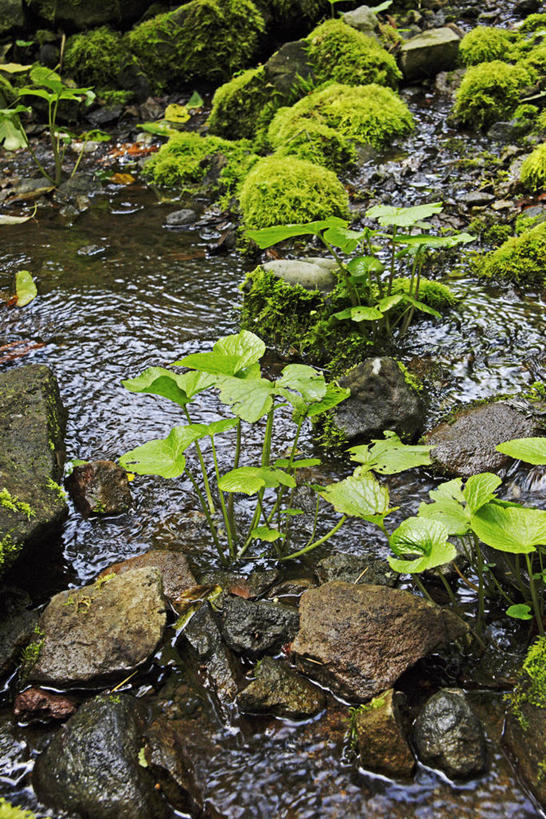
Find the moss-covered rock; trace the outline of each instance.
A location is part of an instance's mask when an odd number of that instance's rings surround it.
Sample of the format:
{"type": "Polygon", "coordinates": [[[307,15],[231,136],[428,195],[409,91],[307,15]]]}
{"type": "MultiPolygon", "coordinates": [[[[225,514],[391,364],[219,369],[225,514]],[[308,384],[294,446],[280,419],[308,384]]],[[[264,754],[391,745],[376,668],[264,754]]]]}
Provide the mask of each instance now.
{"type": "Polygon", "coordinates": [[[289,157],[284,158],[273,155],[260,160],[252,169],[242,184],[239,195],[240,205],[244,223],[247,228],[261,228],[275,225],[305,222],[332,216],[348,216],[348,194],[333,172],[305,160],[289,157]]]}
{"type": "Polygon", "coordinates": [[[341,172],[356,161],[356,150],[353,143],[342,134],[321,122],[316,122],[309,119],[302,122],[301,129],[288,138],[280,139],[278,144],[272,143],[278,157],[293,156],[321,165],[337,173],[341,172]]]}
{"type": "MultiPolygon", "coordinates": [[[[433,280],[421,276],[417,298],[425,304],[439,311],[454,307],[458,303],[458,299],[448,286],[433,280]]],[[[410,289],[410,279],[406,277],[394,278],[392,289],[393,294],[404,293],[408,293],[410,289]]]]}
{"type": "Polygon", "coordinates": [[[118,75],[132,58],[126,40],[118,33],[105,25],[89,32],[75,35],[68,39],[66,47],[64,61],[65,69],[78,84],[100,88],[117,85],[118,75]]]}
{"type": "Polygon", "coordinates": [[[463,38],[459,47],[459,53],[462,63],[467,66],[472,66],[480,63],[506,59],[506,56],[510,51],[515,39],[515,34],[505,29],[485,26],[479,26],[467,33],[463,38]]]}
{"type": "Polygon", "coordinates": [[[273,103],[274,90],[267,79],[264,67],[259,67],[246,70],[218,88],[213,97],[211,114],[208,121],[210,133],[216,135],[234,139],[245,138],[251,138],[265,121],[269,122],[278,106],[273,103]]]}
{"type": "Polygon", "coordinates": [[[546,185],[546,142],[538,146],[523,162],[520,172],[520,180],[525,187],[532,191],[542,191],[546,185]]]}
{"type": "Polygon", "coordinates": [[[454,115],[463,124],[476,128],[483,128],[510,116],[516,109],[522,89],[533,80],[533,76],[528,69],[521,65],[511,65],[495,60],[470,67],[466,72],[456,95],[454,115]]]}
{"type": "Polygon", "coordinates": [[[546,13],[536,13],[528,15],[518,30],[521,33],[535,32],[541,30],[546,31],[546,13]]]}
{"type": "Polygon", "coordinates": [[[252,0],[192,0],[174,11],[158,15],[136,26],[128,35],[130,47],[147,73],[159,88],[178,82],[197,80],[216,82],[226,80],[237,70],[245,66],[255,54],[265,26],[263,18],[252,0]]]}
{"type": "Polygon", "coordinates": [[[193,132],[181,132],[171,137],[162,147],[144,166],[143,173],[152,183],[160,187],[175,188],[181,192],[197,192],[205,186],[206,190],[212,194],[221,193],[229,198],[236,193],[239,184],[258,158],[252,151],[248,140],[230,141],[218,137],[210,136],[203,137],[193,132]]]}
{"type": "Polygon", "coordinates": [[[536,286],[540,287],[546,285],[546,221],[517,236],[511,237],[498,248],[477,261],[477,269],[479,274],[496,281],[508,280],[522,286],[536,286]]]}
{"type": "Polygon", "coordinates": [[[280,108],[269,126],[268,137],[271,143],[279,147],[287,144],[306,127],[308,121],[317,122],[335,130],[341,135],[360,143],[367,143],[377,147],[387,144],[395,138],[406,134],[413,129],[413,119],[405,103],[390,89],[374,84],[363,86],[350,86],[334,83],[305,97],[290,108],[280,108]]]}
{"type": "Polygon", "coordinates": [[[376,39],[368,36],[339,20],[328,20],[316,28],[307,39],[309,56],[318,82],[330,80],[349,85],[365,85],[371,83],[382,85],[395,86],[402,75],[397,66],[394,57],[381,46],[376,39]]]}
{"type": "Polygon", "coordinates": [[[70,29],[81,30],[105,24],[124,24],[132,22],[139,18],[149,4],[148,0],[26,0],[26,4],[30,11],[42,20],[50,24],[65,26],[70,29]]]}
{"type": "Polygon", "coordinates": [[[0,797],[0,819],[37,819],[34,813],[12,805],[4,799],[0,797]]]}

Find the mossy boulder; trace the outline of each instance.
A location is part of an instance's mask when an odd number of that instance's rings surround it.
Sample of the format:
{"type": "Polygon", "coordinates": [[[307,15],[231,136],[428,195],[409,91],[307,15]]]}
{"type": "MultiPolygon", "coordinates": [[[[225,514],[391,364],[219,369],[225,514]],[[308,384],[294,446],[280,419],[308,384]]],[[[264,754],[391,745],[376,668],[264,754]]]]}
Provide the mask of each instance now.
{"type": "Polygon", "coordinates": [[[522,90],[533,81],[533,73],[522,65],[512,65],[495,60],[470,67],[465,74],[456,95],[454,114],[461,124],[474,128],[485,128],[497,121],[509,118],[517,107],[522,90]]]}
{"type": "Polygon", "coordinates": [[[139,18],[146,9],[149,4],[148,0],[27,0],[26,4],[30,12],[48,24],[63,26],[73,30],[82,30],[105,24],[123,25],[133,22],[139,18]]]}
{"type": "Polygon", "coordinates": [[[334,83],[305,97],[289,108],[280,108],[272,121],[268,131],[268,138],[271,144],[280,147],[287,144],[306,127],[309,121],[321,123],[329,128],[336,130],[338,134],[359,143],[380,147],[411,131],[413,127],[413,119],[405,103],[390,89],[374,84],[363,86],[351,86],[334,83]]]}
{"type": "Polygon", "coordinates": [[[66,48],[64,61],[65,69],[78,84],[93,86],[100,88],[117,85],[120,72],[134,59],[129,51],[127,41],[117,32],[106,26],[102,26],[91,31],[74,35],[68,39],[66,48]]]}
{"type": "Polygon", "coordinates": [[[64,494],[56,482],[62,479],[64,459],[64,435],[66,414],[60,398],[56,379],[48,367],[41,365],[29,365],[12,369],[0,374],[0,575],[7,569],[25,545],[45,540],[51,530],[59,525],[68,512],[64,494]]]}
{"type": "Polygon", "coordinates": [[[401,75],[394,57],[383,48],[375,38],[366,35],[340,20],[328,20],[316,28],[307,38],[309,56],[318,82],[333,80],[348,85],[364,85],[375,82],[380,85],[395,86],[401,75]]]}
{"type": "Polygon", "coordinates": [[[515,34],[505,29],[485,26],[479,26],[465,34],[460,44],[459,51],[461,62],[467,66],[472,66],[480,63],[506,59],[507,54],[509,54],[515,39],[515,34]]]}
{"type": "Polygon", "coordinates": [[[478,259],[476,265],[479,274],[495,281],[509,281],[521,286],[540,287],[546,285],[546,222],[543,222],[517,236],[511,237],[495,250],[478,259]]]}
{"type": "Polygon", "coordinates": [[[347,137],[323,123],[308,119],[303,121],[301,129],[290,138],[286,138],[282,135],[277,135],[278,144],[272,143],[277,157],[295,156],[325,167],[337,173],[341,172],[356,161],[356,150],[354,145],[347,137]]]}
{"type": "Polygon", "coordinates": [[[143,69],[159,88],[171,86],[178,82],[200,81],[221,82],[229,78],[233,73],[246,65],[256,53],[261,36],[265,28],[264,20],[252,0],[192,0],[174,11],[158,15],[136,26],[128,35],[130,49],[137,57],[143,69]]]}
{"type": "MultiPolygon", "coordinates": [[[[0,36],[7,34],[14,29],[23,27],[25,20],[22,0],[0,0],[0,36]]],[[[0,814],[1,816],[1,807],[0,814]]]]}
{"type": "Polygon", "coordinates": [[[304,222],[335,216],[347,217],[349,213],[347,192],[332,171],[305,160],[289,157],[284,158],[273,155],[265,158],[256,163],[242,184],[239,195],[240,207],[244,223],[247,228],[259,228],[277,225],[304,222]]]}
{"type": "Polygon", "coordinates": [[[523,162],[520,172],[520,180],[525,187],[530,190],[539,192],[543,190],[546,185],[546,142],[538,146],[523,162]]]}

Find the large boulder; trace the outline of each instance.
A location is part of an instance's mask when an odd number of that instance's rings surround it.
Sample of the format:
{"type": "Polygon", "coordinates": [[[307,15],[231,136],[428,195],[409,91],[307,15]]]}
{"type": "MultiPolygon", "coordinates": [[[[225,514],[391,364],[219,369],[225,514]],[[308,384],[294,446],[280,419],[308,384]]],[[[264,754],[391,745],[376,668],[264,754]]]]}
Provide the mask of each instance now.
{"type": "Polygon", "coordinates": [[[456,68],[460,39],[454,30],[448,27],[442,27],[425,31],[406,41],[402,46],[400,56],[401,67],[406,79],[410,80],[433,76],[442,71],[449,71],[456,68]]]}
{"type": "Polygon", "coordinates": [[[238,697],[239,708],[244,711],[256,713],[269,713],[282,717],[300,718],[313,716],[324,708],[326,699],[323,692],[304,678],[289,668],[285,663],[265,656],[256,667],[255,673],[256,678],[238,697]]]}
{"type": "Polygon", "coordinates": [[[351,396],[334,409],[333,418],[335,425],[348,440],[365,442],[376,436],[382,437],[383,430],[392,430],[403,436],[413,437],[421,428],[423,421],[423,408],[421,400],[417,392],[406,380],[404,373],[399,365],[394,359],[387,357],[368,358],[347,372],[339,381],[340,385],[351,390],[351,396]]]}
{"type": "Polygon", "coordinates": [[[62,522],[68,511],[62,490],[56,482],[61,479],[65,457],[64,440],[66,413],[61,401],[57,382],[51,370],[44,365],[30,365],[11,369],[0,374],[0,574],[11,563],[24,546],[41,541],[62,522]]]}
{"type": "Polygon", "coordinates": [[[160,549],[154,549],[139,555],[110,565],[100,573],[97,579],[100,580],[112,574],[120,575],[135,569],[147,568],[157,569],[161,575],[163,592],[168,601],[174,606],[184,592],[198,584],[191,570],[186,557],[183,553],[160,549]]]}
{"type": "Polygon", "coordinates": [[[517,715],[510,710],[507,715],[504,740],[516,762],[519,773],[528,785],[543,808],[546,808],[546,778],[544,774],[546,723],[546,708],[533,705],[529,703],[522,703],[517,715]]]}
{"type": "Polygon", "coordinates": [[[84,3],[79,0],[26,0],[29,11],[43,21],[53,25],[65,26],[72,30],[82,30],[109,23],[116,25],[131,23],[138,19],[150,4],[149,0],[88,0],[84,3]]]}
{"type": "Polygon", "coordinates": [[[422,658],[456,638],[467,633],[467,626],[454,614],[404,591],[370,584],[359,585],[335,581],[303,593],[300,604],[300,629],[291,647],[292,653],[311,677],[325,684],[341,695],[353,700],[365,701],[391,687],[405,670],[422,658]]]}
{"type": "Polygon", "coordinates": [[[143,743],[144,723],[137,700],[125,694],[100,695],[81,706],[79,710],[59,731],[37,761],[33,773],[33,785],[41,801],[57,810],[66,810],[70,815],[87,816],[97,819],[163,819],[171,814],[155,785],[155,781],[149,771],[139,763],[139,753],[143,743]]]}
{"type": "Polygon", "coordinates": [[[40,618],[39,629],[26,673],[29,680],[57,686],[65,686],[110,680],[125,676],[152,656],[161,639],[166,622],[166,613],[160,574],[156,568],[141,568],[99,580],[87,587],[64,591],[54,596],[40,618]]]}
{"type": "Polygon", "coordinates": [[[417,717],[414,728],[414,740],[420,759],[427,764],[442,769],[449,777],[466,777],[483,771],[487,762],[487,746],[483,726],[472,710],[463,691],[456,689],[442,689],[429,699],[417,717]]]}
{"type": "Polygon", "coordinates": [[[390,689],[381,695],[375,698],[367,705],[360,708],[354,712],[353,726],[360,755],[362,766],[368,770],[392,777],[410,777],[416,763],[407,741],[405,721],[402,712],[405,698],[402,693],[390,689]]]}
{"type": "Polygon", "coordinates": [[[22,0],[0,0],[0,37],[7,34],[15,29],[23,26],[25,21],[24,14],[23,4],[22,0]]]}
{"type": "Polygon", "coordinates": [[[495,473],[507,466],[512,461],[509,457],[496,451],[495,447],[499,444],[514,438],[530,437],[538,433],[537,424],[530,415],[512,406],[508,402],[500,401],[461,410],[455,413],[449,421],[439,424],[425,436],[426,443],[435,446],[431,453],[435,464],[448,475],[467,478],[475,474],[487,471],[495,473]]]}

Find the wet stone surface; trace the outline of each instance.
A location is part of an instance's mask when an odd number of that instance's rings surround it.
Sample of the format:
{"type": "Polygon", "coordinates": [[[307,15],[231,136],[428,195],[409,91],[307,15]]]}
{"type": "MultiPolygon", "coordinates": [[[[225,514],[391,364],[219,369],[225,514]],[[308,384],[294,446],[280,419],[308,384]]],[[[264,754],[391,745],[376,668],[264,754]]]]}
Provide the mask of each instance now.
{"type": "Polygon", "coordinates": [[[296,718],[313,716],[324,708],[326,699],[323,692],[300,675],[289,668],[285,662],[268,657],[264,657],[257,666],[254,673],[256,678],[241,693],[238,698],[238,704],[242,711],[254,713],[270,713],[277,716],[283,716],[296,718]]]}
{"type": "Polygon", "coordinates": [[[225,596],[222,603],[221,628],[224,639],[235,652],[257,658],[268,652],[273,653],[281,649],[284,644],[290,642],[297,632],[299,619],[297,610],[293,607],[268,601],[255,602],[232,596],[225,596]]]}
{"type": "Polygon", "coordinates": [[[98,515],[115,515],[127,511],[131,504],[131,495],[126,471],[113,462],[106,459],[76,466],[66,482],[67,487],[77,509],[85,516],[93,514],[98,515]]]}

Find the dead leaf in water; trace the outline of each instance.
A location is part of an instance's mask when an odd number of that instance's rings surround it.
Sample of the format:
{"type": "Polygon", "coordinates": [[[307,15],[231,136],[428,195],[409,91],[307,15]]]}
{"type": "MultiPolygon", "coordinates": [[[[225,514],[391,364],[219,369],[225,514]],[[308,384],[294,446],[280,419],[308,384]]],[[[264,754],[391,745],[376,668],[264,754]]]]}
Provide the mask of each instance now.
{"type": "Polygon", "coordinates": [[[127,186],[133,184],[135,181],[135,177],[128,173],[115,173],[111,176],[109,181],[115,184],[127,186]]]}
{"type": "Polygon", "coordinates": [[[5,214],[0,214],[0,226],[5,225],[12,225],[21,224],[26,222],[33,218],[35,212],[29,216],[21,217],[12,216],[5,214]]]}
{"type": "Polygon", "coordinates": [[[2,364],[25,356],[33,351],[44,347],[45,343],[38,342],[19,340],[0,346],[0,364],[2,364]]]}

